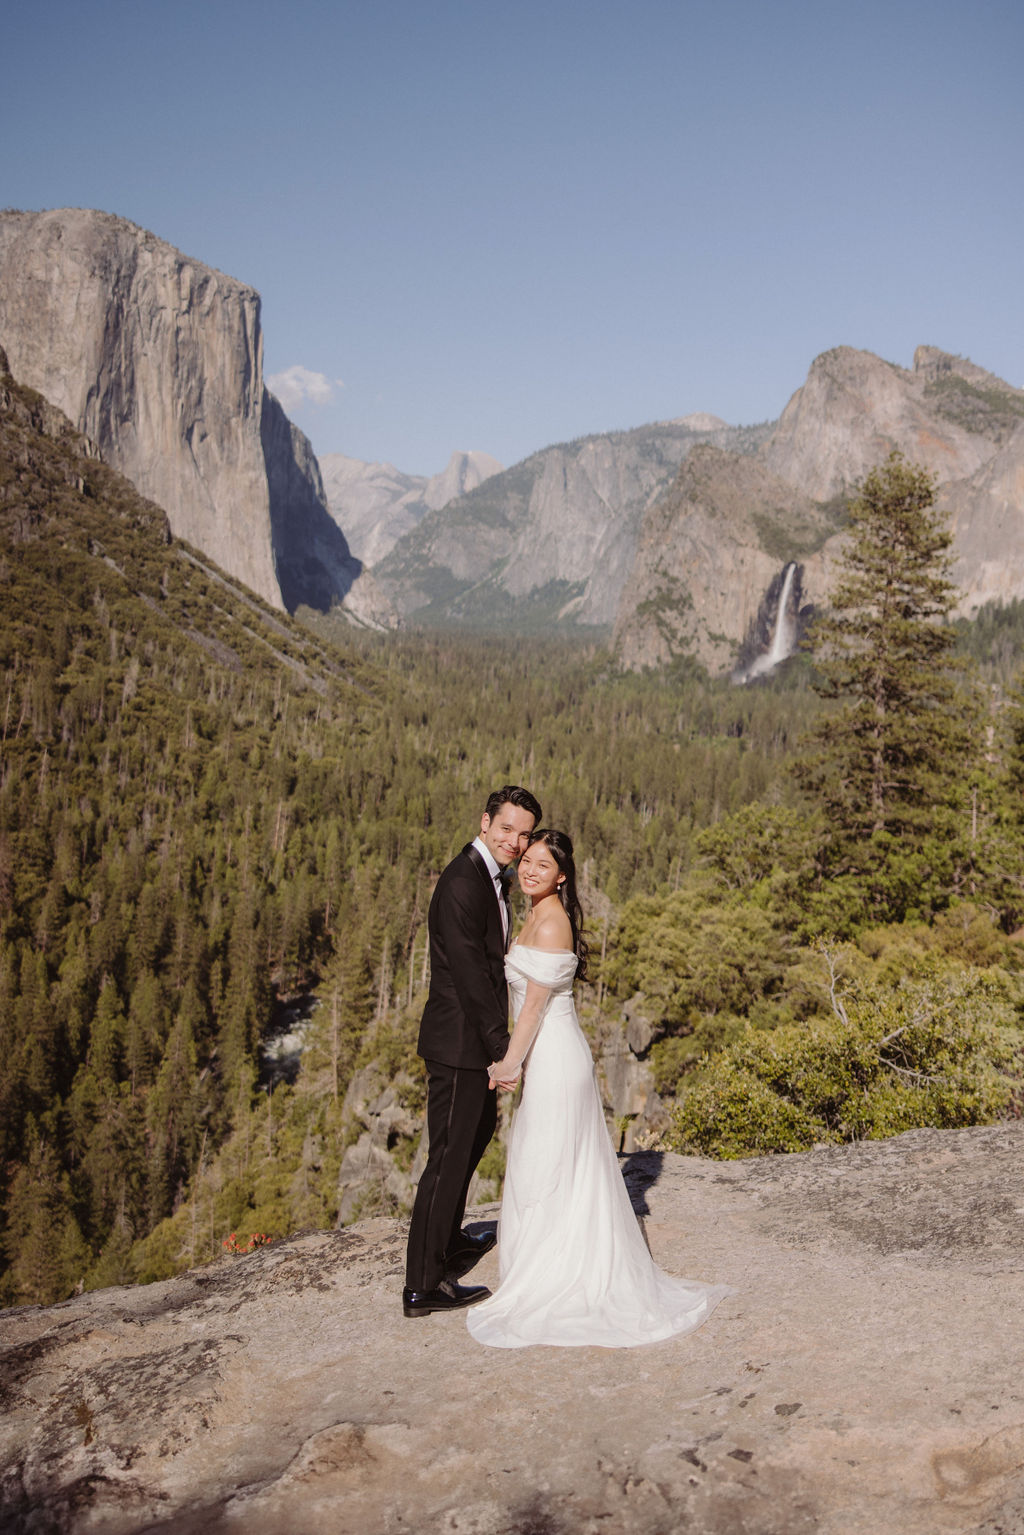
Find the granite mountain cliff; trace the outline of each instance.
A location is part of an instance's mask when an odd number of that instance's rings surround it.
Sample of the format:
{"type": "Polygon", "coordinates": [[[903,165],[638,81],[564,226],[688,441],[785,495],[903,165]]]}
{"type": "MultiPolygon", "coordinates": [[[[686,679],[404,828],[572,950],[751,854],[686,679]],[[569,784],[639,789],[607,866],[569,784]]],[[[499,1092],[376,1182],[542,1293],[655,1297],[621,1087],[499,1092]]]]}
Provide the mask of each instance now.
{"type": "Polygon", "coordinates": [[[373,571],[399,612],[411,621],[532,630],[547,628],[606,628],[614,622],[623,585],[632,566],[643,515],[669,489],[680,465],[694,446],[707,443],[742,454],[754,451],[767,436],[767,427],[735,428],[703,415],[586,437],[545,448],[422,520],[373,571]]]}
{"type": "Polygon", "coordinates": [[[841,543],[847,498],[864,475],[895,448],[935,473],[954,534],[954,578],[963,595],[959,611],[968,617],[987,601],[1007,601],[1024,594],[1024,392],[960,357],[922,345],[908,370],[851,347],[836,348],[819,356],[777,422],[740,429],[707,417],[691,417],[549,447],[420,521],[373,570],[386,593],[409,621],[518,629],[614,625],[616,658],[628,668],[662,665],[681,655],[692,655],[712,671],[743,675],[755,657],[766,652],[788,563],[796,566],[790,590],[795,613],[826,600],[841,543]]]}
{"type": "Polygon", "coordinates": [[[97,444],[104,459],[166,511],[173,533],[199,548],[277,607],[344,605],[352,619],[380,627],[390,617],[329,514],[313,450],[263,384],[260,299],[254,289],[195,261],[127,220],[88,209],[0,213],[0,333],[14,376],[43,395],[97,444]]]}
{"type": "Polygon", "coordinates": [[[400,537],[412,530],[429,511],[440,509],[501,471],[503,466],[484,452],[453,452],[443,472],[430,477],[406,474],[388,463],[369,463],[338,453],[321,455],[320,463],[328,506],[343,532],[353,553],[368,567],[382,561],[400,537]]]}
{"type": "Polygon", "coordinates": [[[713,671],[748,676],[780,631],[780,598],[795,638],[802,612],[826,600],[841,543],[847,497],[864,474],[895,448],[935,473],[954,534],[954,571],[964,614],[1024,595],[1024,392],[962,358],[922,345],[908,369],[846,346],[820,355],[776,422],[737,428],[704,413],[550,446],[505,470],[484,453],[455,453],[445,471],[429,479],[331,453],[321,460],[263,383],[259,295],[121,218],[84,209],[0,214],[0,335],[15,375],[65,412],[110,463],[167,512],[171,528],[278,607],[339,608],[348,621],[384,629],[398,622],[524,632],[611,632],[618,661],[627,668],[657,666],[688,654],[713,671]]]}
{"type": "Polygon", "coordinates": [[[668,494],[648,511],[640,532],[638,552],[617,613],[614,643],[619,660],[628,667],[661,665],[680,654],[694,654],[712,670],[742,669],[766,643],[766,629],[776,616],[764,603],[789,561],[797,564],[796,603],[805,607],[826,601],[841,543],[846,498],[869,470],[896,449],[937,476],[940,507],[948,511],[953,535],[953,578],[962,595],[957,613],[971,617],[985,603],[1024,596],[1024,393],[962,358],[922,345],[909,371],[855,348],[840,347],[819,356],[758,452],[747,458],[704,450],[685,464],[668,494]]]}

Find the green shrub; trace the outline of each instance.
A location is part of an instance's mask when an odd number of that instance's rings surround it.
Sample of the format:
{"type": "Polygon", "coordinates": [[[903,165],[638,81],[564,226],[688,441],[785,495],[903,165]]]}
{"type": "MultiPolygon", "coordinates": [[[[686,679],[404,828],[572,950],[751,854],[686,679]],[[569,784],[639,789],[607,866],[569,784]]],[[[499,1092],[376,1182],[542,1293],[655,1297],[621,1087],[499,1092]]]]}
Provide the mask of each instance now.
{"type": "Polygon", "coordinates": [[[691,1153],[696,1152],[727,1159],[776,1152],[807,1150],[819,1136],[819,1123],[801,1107],[775,1092],[754,1074],[739,1067],[731,1057],[731,1052],[724,1052],[701,1081],[688,1089],[673,1115],[673,1124],[663,1138],[668,1149],[691,1153]]]}
{"type": "Polygon", "coordinates": [[[882,1138],[921,1126],[950,1127],[991,1122],[1006,1108],[1019,1075],[1023,1038],[1012,1003],[1012,982],[1000,972],[988,974],[950,968],[886,987],[871,981],[858,982],[836,998],[837,1016],[764,1032],[748,1027],[739,1041],[713,1057],[676,1106],[667,1142],[671,1149],[727,1158],[808,1148],[817,1143],[882,1138]]]}
{"type": "Polygon", "coordinates": [[[738,1038],[744,1027],[744,1021],[732,1014],[724,1013],[701,1019],[691,1033],[682,1036],[672,1035],[657,1040],[651,1048],[650,1056],[656,1091],[663,1096],[675,1094],[681,1078],[695,1067],[709,1053],[723,1049],[738,1038]]]}

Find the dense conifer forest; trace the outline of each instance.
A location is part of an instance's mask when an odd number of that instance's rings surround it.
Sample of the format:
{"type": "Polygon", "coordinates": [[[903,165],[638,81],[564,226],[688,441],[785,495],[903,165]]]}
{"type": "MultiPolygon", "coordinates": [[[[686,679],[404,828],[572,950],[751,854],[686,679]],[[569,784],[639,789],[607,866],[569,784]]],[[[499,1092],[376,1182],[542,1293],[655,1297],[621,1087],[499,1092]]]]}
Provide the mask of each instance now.
{"type": "MultiPolygon", "coordinates": [[[[53,1302],[78,1287],[151,1279],[218,1254],[234,1232],[275,1235],[336,1221],[348,1082],[371,1060],[418,1113],[415,1028],[426,985],[425,917],[433,880],[474,829],[488,790],[508,780],[526,783],[577,843],[596,977],[581,999],[589,1027],[617,1017],[638,993],[651,1023],[650,1057],[671,1116],[663,1144],[729,1156],[895,1132],[916,1123],[965,1124],[1013,1111],[1019,1084],[1022,991],[1017,930],[1024,919],[1024,709],[1015,693],[1024,617],[1006,609],[961,632],[944,708],[956,727],[956,751],[927,755],[927,784],[909,786],[916,813],[879,829],[867,878],[852,865],[828,766],[799,781],[793,763],[831,750],[828,722],[841,716],[807,656],[795,658],[772,680],[739,689],[686,665],[652,676],[619,675],[602,646],[528,639],[358,634],[331,617],[279,615],[169,534],[164,516],[104,466],[40,398],[6,378],[0,386],[0,1121],[2,1304],[53,1302]],[[273,1085],[258,1047],[284,1003],[317,996],[297,1081],[273,1085]]],[[[409,1165],[415,1145],[392,1148],[409,1165]]]]}

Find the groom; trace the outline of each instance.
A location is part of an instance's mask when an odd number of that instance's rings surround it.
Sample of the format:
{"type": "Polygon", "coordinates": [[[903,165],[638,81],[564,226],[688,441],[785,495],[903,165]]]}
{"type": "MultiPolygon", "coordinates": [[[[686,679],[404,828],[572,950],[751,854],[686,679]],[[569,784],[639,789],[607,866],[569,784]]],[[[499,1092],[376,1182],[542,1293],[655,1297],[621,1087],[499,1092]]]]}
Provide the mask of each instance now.
{"type": "Polygon", "coordinates": [[[461,1229],[470,1180],[496,1126],[496,1095],[490,1088],[487,1066],[505,1056],[508,1040],[508,1002],[504,968],[510,918],[502,874],[524,851],[530,833],[541,819],[541,806],[525,788],[507,785],[489,796],[481,819],[479,835],[456,856],[439,877],[428,912],[431,969],[430,988],[421,1022],[418,1049],[426,1064],[428,1079],[428,1159],[418,1186],[410,1224],[403,1312],[409,1318],[466,1306],[489,1295],[485,1286],[462,1286],[456,1281],[496,1242],[493,1233],[474,1235],[461,1229]]]}

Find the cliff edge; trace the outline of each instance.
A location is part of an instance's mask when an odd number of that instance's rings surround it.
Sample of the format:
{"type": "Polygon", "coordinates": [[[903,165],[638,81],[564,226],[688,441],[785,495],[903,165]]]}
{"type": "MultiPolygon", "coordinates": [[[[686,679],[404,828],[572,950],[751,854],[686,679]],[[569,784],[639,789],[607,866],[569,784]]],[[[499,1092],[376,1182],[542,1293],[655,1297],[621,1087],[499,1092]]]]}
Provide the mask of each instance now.
{"type": "MultiPolygon", "coordinates": [[[[461,1314],[406,1320],[400,1310],[405,1227],[382,1218],[335,1232],[301,1235],[150,1287],[93,1292],[53,1308],[0,1313],[2,1527],[9,1531],[246,1531],[248,1535],[416,1530],[420,1535],[695,1530],[711,1535],[936,1535],[942,1531],[1011,1535],[1024,1529],[1024,1207],[1019,1190],[1024,1124],[953,1131],[918,1130],[890,1140],[727,1164],[645,1151],[624,1165],[654,1255],[669,1271],[736,1287],[703,1330],[687,1339],[622,1352],[591,1349],[488,1351],[470,1339],[461,1314]]],[[[492,1252],[473,1275],[494,1283],[497,1257],[492,1252]]]]}

